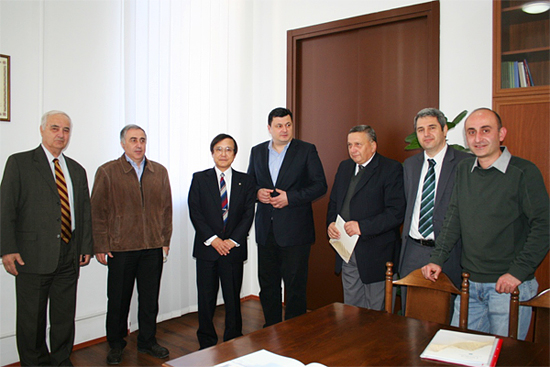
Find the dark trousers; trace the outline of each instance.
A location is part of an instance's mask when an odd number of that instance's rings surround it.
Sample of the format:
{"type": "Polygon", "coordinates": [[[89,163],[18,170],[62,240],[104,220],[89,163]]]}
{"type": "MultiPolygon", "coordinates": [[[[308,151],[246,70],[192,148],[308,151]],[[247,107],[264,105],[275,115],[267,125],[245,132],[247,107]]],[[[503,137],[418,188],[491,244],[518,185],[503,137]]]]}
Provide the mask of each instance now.
{"type": "Polygon", "coordinates": [[[106,330],[107,334],[107,340],[111,348],[119,347],[123,349],[126,345],[125,339],[128,329],[128,316],[135,281],[137,283],[138,297],[138,324],[139,328],[138,341],[138,348],[148,348],[156,343],[156,320],[158,313],[158,300],[163,263],[163,257],[162,248],[112,253],[113,257],[108,259],[108,287],[107,292],[108,300],[106,330]]]}
{"type": "Polygon", "coordinates": [[[284,282],[286,294],[285,305],[285,320],[305,314],[307,310],[306,292],[308,269],[308,263],[311,245],[291,246],[285,247],[279,246],[276,242],[272,231],[270,230],[265,245],[258,245],[258,266],[260,290],[260,298],[266,322],[264,328],[282,321],[282,296],[281,279],[284,282]]]}
{"type": "Polygon", "coordinates": [[[72,241],[67,244],[61,241],[61,246],[58,266],[54,273],[48,274],[32,274],[20,272],[16,277],[16,297],[17,301],[16,332],[17,345],[21,366],[30,366],[45,365],[50,366],[71,365],[70,356],[73,347],[75,328],[76,293],[79,270],[72,241]],[[46,343],[47,306],[49,300],[50,334],[50,352],[46,343]]]}
{"type": "Polygon", "coordinates": [[[242,320],[240,304],[240,297],[243,275],[243,261],[232,263],[224,255],[215,261],[208,261],[197,259],[196,267],[197,275],[198,307],[199,329],[198,327],[197,335],[201,349],[207,348],[216,344],[218,339],[213,322],[213,318],[215,310],[220,281],[225,307],[225,329],[223,341],[226,341],[242,335],[242,320]]]}

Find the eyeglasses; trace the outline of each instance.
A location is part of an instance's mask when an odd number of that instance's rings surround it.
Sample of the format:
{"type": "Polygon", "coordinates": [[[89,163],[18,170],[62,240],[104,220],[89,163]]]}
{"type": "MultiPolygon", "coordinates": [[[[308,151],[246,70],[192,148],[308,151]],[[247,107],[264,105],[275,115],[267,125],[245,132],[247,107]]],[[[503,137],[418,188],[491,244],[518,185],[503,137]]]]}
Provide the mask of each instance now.
{"type": "Polygon", "coordinates": [[[228,154],[234,151],[234,149],[230,147],[216,147],[215,146],[214,151],[220,154],[223,152],[228,153],[228,154]]]}

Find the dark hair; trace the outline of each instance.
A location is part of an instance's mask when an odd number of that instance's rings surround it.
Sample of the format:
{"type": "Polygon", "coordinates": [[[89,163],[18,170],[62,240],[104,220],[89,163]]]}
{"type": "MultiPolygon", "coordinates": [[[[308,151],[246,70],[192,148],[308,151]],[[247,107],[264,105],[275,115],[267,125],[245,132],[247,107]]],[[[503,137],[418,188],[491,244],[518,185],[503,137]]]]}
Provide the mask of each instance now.
{"type": "Polygon", "coordinates": [[[444,114],[439,110],[435,108],[425,108],[420,111],[417,114],[414,119],[414,128],[416,132],[417,125],[417,121],[419,118],[428,117],[436,117],[438,121],[441,126],[441,128],[443,131],[446,125],[446,118],[444,114]]]}
{"type": "Polygon", "coordinates": [[[497,123],[498,129],[501,129],[503,125],[502,126],[502,122],[501,118],[498,113],[493,110],[489,108],[483,107],[473,110],[472,112],[468,118],[476,112],[481,111],[488,111],[493,113],[497,120],[497,123]]]}
{"type": "Polygon", "coordinates": [[[230,139],[233,140],[234,144],[234,154],[237,154],[238,148],[236,140],[231,136],[227,134],[221,133],[223,134],[218,134],[212,141],[210,145],[210,149],[211,153],[214,153],[214,147],[221,141],[226,139],[230,139]]]}
{"type": "Polygon", "coordinates": [[[377,142],[377,139],[376,134],[373,128],[368,125],[358,125],[353,127],[349,130],[348,135],[352,133],[360,132],[364,132],[372,142],[377,142]]]}
{"type": "Polygon", "coordinates": [[[291,120],[292,118],[292,113],[289,109],[281,107],[277,107],[270,112],[268,116],[268,125],[271,126],[274,117],[281,117],[290,116],[291,120]]]}

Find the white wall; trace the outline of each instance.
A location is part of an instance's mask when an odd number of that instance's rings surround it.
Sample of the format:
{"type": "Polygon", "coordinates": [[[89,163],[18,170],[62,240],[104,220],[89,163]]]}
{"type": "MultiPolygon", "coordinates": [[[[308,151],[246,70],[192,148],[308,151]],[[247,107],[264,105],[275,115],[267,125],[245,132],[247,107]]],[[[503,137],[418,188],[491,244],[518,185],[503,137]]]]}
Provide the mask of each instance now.
{"type": "MultiPolygon", "coordinates": [[[[39,1],[0,0],[0,53],[11,55],[12,105],[12,118],[10,122],[0,122],[0,169],[10,154],[36,147],[41,142],[38,127],[40,114],[49,109],[64,109],[74,120],[74,133],[67,154],[81,163],[87,169],[91,188],[96,169],[101,164],[121,154],[117,134],[124,124],[125,108],[122,68],[124,48],[123,0],[39,1]]],[[[226,73],[212,75],[209,84],[222,86],[216,98],[228,100],[225,106],[208,105],[208,113],[224,120],[222,125],[213,125],[202,140],[209,141],[214,130],[222,128],[237,138],[240,150],[234,165],[237,170],[246,170],[249,149],[255,144],[267,139],[266,116],[273,107],[286,105],[286,34],[287,30],[419,3],[423,1],[387,0],[211,0],[211,3],[228,7],[227,16],[222,22],[228,29],[227,65],[215,65],[227,69],[226,73]]],[[[492,2],[488,0],[441,0],[440,108],[451,118],[464,109],[470,110],[482,106],[491,106],[492,64],[492,2]]],[[[189,235],[182,229],[172,240],[173,251],[164,272],[161,299],[161,320],[181,313],[196,310],[193,261],[190,255],[189,235]],[[181,294],[167,294],[166,289],[181,289],[181,294]]],[[[91,265],[82,269],[78,294],[76,343],[104,336],[106,269],[93,260],[91,265]]],[[[0,366],[18,361],[14,342],[15,318],[14,287],[13,277],[0,271],[0,366]]],[[[174,205],[181,208],[175,218],[175,227],[190,228],[186,212],[186,192],[192,171],[209,167],[211,163],[209,151],[190,151],[184,141],[175,153],[179,156],[197,156],[198,165],[172,166],[171,175],[172,186],[177,188],[174,205]]],[[[242,295],[258,294],[256,274],[256,249],[252,230],[242,295]]],[[[173,0],[189,6],[186,10],[190,18],[203,16],[191,0],[173,0]]],[[[460,127],[449,134],[451,142],[464,143],[460,127]]],[[[155,160],[167,156],[160,146],[149,151],[155,160]]],[[[181,84],[181,94],[190,95],[197,92],[181,84]]],[[[197,66],[191,55],[190,62],[181,67],[197,66]]],[[[198,120],[187,123],[201,124],[200,114],[198,120]]],[[[190,49],[181,49],[182,55],[190,49]]]]}

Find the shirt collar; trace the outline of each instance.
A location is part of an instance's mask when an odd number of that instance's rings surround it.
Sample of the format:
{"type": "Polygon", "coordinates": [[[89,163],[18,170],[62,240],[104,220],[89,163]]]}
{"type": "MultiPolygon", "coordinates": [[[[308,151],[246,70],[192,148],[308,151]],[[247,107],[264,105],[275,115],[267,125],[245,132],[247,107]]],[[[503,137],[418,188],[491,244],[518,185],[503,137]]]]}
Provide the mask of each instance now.
{"type": "Polygon", "coordinates": [[[273,140],[271,140],[268,145],[268,150],[274,153],[279,154],[286,154],[286,152],[288,149],[292,141],[292,140],[288,143],[285,146],[281,152],[282,153],[277,152],[273,147],[273,140]]]}
{"type": "Polygon", "coordinates": [[[426,152],[425,150],[424,153],[424,161],[427,162],[429,158],[430,159],[433,159],[436,163],[436,165],[442,166],[442,164],[443,160],[448,148],[448,146],[446,143],[445,146],[433,157],[429,157],[426,152]]]}
{"type": "MultiPolygon", "coordinates": [[[[230,167],[225,171],[222,173],[224,173],[224,177],[228,178],[232,176],[232,168],[230,167]]],[[[221,176],[222,172],[221,170],[215,166],[214,168],[217,176],[219,178],[221,176]]]]}
{"type": "MultiPolygon", "coordinates": [[[[488,169],[493,168],[493,167],[502,172],[502,173],[506,173],[507,168],[511,159],[511,154],[505,146],[501,146],[500,148],[502,153],[492,165],[487,168],[488,169]]],[[[471,171],[472,173],[475,168],[484,169],[479,165],[478,161],[478,160],[477,156],[472,167],[471,171]]]]}
{"type": "Polygon", "coordinates": [[[58,158],[57,159],[61,162],[64,162],[64,157],[62,152],[58,157],[54,157],[52,153],[42,144],[41,145],[45,153],[48,160],[48,162],[52,163],[54,159],[58,158]]]}

